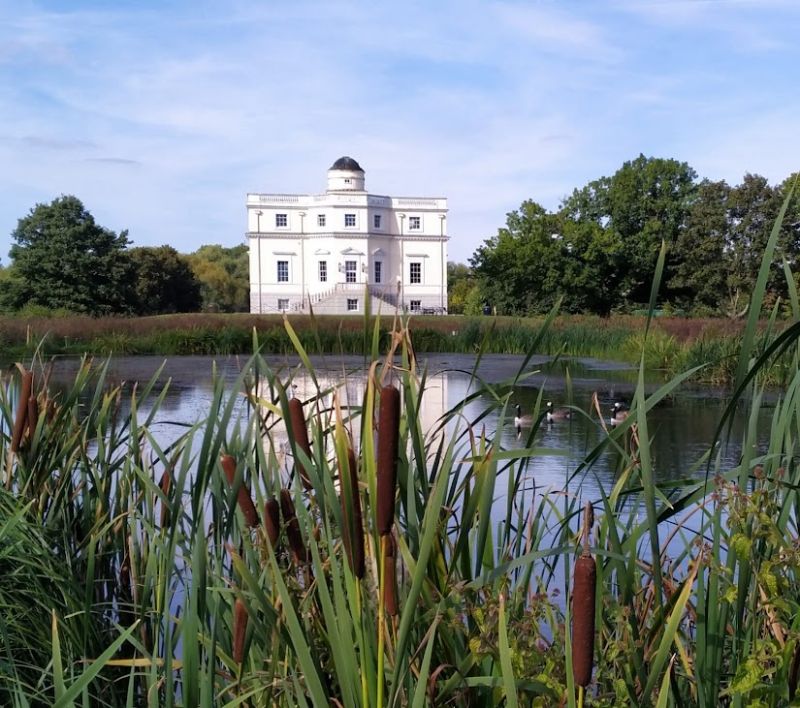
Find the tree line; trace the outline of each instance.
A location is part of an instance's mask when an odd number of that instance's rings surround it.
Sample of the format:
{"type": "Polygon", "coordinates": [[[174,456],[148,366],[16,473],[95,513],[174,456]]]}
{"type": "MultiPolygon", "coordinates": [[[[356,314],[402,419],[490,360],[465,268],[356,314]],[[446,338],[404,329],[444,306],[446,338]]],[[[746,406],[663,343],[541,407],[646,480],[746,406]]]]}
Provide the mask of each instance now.
{"type": "Polygon", "coordinates": [[[30,313],[59,311],[95,315],[150,315],[194,311],[229,312],[249,310],[248,246],[243,244],[228,248],[218,245],[204,245],[191,254],[182,254],[169,245],[154,247],[132,247],[126,230],[116,233],[97,224],[93,216],[76,196],[62,196],[47,204],[37,204],[18,224],[12,235],[9,266],[0,269],[0,312],[22,311],[30,313]]]}
{"type": "MultiPolygon", "coordinates": [[[[701,178],[685,161],[641,156],[625,163],[611,176],[595,180],[567,195],[556,211],[549,211],[531,199],[507,215],[506,224],[476,250],[467,265],[449,263],[450,311],[477,315],[487,306],[499,314],[523,315],[547,312],[560,298],[562,311],[602,314],[636,311],[647,304],[661,241],[668,244],[667,266],[662,285],[660,306],[678,313],[702,316],[740,316],[745,311],[748,296],[755,283],[764,249],[782,204],[796,178],[794,174],[775,186],[762,176],[747,173],[739,185],[701,178]]],[[[800,254],[800,199],[795,194],[783,220],[768,283],[768,305],[789,294],[783,263],[793,271],[800,254]]]]}

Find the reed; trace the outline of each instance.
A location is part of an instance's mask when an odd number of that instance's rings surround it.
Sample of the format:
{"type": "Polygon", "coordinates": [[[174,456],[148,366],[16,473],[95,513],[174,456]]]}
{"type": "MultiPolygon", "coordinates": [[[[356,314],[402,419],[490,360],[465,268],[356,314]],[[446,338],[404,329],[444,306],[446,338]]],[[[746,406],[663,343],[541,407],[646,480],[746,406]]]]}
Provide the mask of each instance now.
{"type": "Polygon", "coordinates": [[[291,493],[289,489],[281,489],[280,496],[280,504],[283,521],[287,536],[288,544],[295,562],[299,565],[307,563],[309,559],[309,556],[304,542],[291,493]]]}
{"type": "Polygon", "coordinates": [[[244,656],[245,642],[249,616],[246,605],[241,598],[236,598],[234,603],[233,622],[232,655],[235,663],[241,665],[244,660],[244,656]]]}
{"type": "Polygon", "coordinates": [[[242,480],[239,480],[238,489],[236,483],[237,464],[234,457],[226,454],[221,456],[220,462],[229,484],[233,488],[237,488],[237,502],[245,520],[246,525],[252,528],[258,526],[259,522],[258,514],[249,490],[242,480]]]}
{"type": "Polygon", "coordinates": [[[21,379],[21,384],[10,446],[10,450],[13,454],[18,452],[26,428],[29,409],[28,402],[32,392],[33,384],[33,372],[24,370],[21,379]]]}
{"type": "Polygon", "coordinates": [[[363,579],[365,571],[364,534],[358,480],[357,461],[352,448],[348,448],[346,469],[339,469],[339,476],[342,486],[340,497],[343,526],[343,542],[351,571],[358,580],[363,579]]]}
{"type": "Polygon", "coordinates": [[[280,514],[278,501],[274,498],[270,498],[265,503],[264,518],[264,522],[266,534],[268,540],[273,549],[277,552],[280,534],[280,514]]]}
{"type": "Polygon", "coordinates": [[[394,522],[397,481],[397,468],[399,441],[400,392],[394,386],[384,386],[381,391],[379,414],[377,472],[377,526],[379,534],[383,536],[390,533],[394,522]]]}
{"type": "MultiPolygon", "coordinates": [[[[302,404],[300,400],[296,398],[291,398],[288,402],[289,415],[295,450],[301,450],[308,459],[311,459],[311,451],[305,417],[302,404]]],[[[313,486],[307,471],[299,455],[295,451],[295,467],[306,490],[311,490],[313,486]]]]}

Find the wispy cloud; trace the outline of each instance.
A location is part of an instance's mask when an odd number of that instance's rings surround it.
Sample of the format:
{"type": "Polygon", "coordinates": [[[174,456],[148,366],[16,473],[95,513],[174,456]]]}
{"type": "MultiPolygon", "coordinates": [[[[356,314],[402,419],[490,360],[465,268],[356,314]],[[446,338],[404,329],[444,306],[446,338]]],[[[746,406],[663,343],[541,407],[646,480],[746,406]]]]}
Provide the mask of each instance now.
{"type": "Polygon", "coordinates": [[[795,10],[778,2],[759,15],[751,2],[713,3],[610,2],[599,4],[454,1],[432,4],[375,2],[368,12],[357,2],[234,3],[223,10],[213,3],[70,4],[70,11],[52,11],[31,0],[21,7],[0,2],[0,56],[0,161],[8,168],[0,176],[0,256],[9,250],[6,235],[35,202],[74,192],[108,228],[127,229],[137,245],[171,243],[188,252],[204,242],[240,243],[244,232],[244,194],[249,191],[322,191],[327,166],[340,154],[351,154],[364,165],[370,190],[393,194],[432,194],[450,197],[451,256],[463,260],[527,197],[554,208],[571,189],[612,170],[640,152],[676,157],[734,180],[746,170],[782,170],[792,161],[793,147],[780,123],[798,110],[790,73],[799,58],[787,17],[795,10]],[[748,58],[729,46],[749,25],[748,58]]]}

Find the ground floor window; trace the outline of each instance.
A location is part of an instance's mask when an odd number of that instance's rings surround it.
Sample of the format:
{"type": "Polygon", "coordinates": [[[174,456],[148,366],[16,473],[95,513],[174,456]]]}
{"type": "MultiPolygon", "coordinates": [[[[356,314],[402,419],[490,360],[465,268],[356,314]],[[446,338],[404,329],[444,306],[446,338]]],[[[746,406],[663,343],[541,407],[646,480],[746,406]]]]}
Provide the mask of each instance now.
{"type": "Polygon", "coordinates": [[[421,262],[410,262],[410,275],[409,282],[412,284],[420,284],[422,281],[421,275],[422,271],[422,266],[421,262]]]}
{"type": "Polygon", "coordinates": [[[319,263],[319,282],[327,282],[327,261],[321,260],[319,263]]]}
{"type": "Polygon", "coordinates": [[[378,284],[382,282],[382,261],[374,261],[374,283],[378,284]]]}
{"type": "Polygon", "coordinates": [[[358,311],[358,298],[347,298],[347,311],[358,311]]]}
{"type": "Polygon", "coordinates": [[[289,282],[289,264],[288,260],[277,260],[277,282],[289,282]]]}
{"type": "Polygon", "coordinates": [[[277,302],[278,302],[277,309],[280,311],[285,311],[289,309],[289,299],[279,298],[277,302]]]}
{"type": "Polygon", "coordinates": [[[345,261],[345,265],[346,283],[355,283],[356,281],[357,263],[354,259],[345,261]]]}
{"type": "Polygon", "coordinates": [[[421,301],[419,300],[411,300],[410,303],[410,311],[413,312],[419,312],[421,309],[421,301]]]}

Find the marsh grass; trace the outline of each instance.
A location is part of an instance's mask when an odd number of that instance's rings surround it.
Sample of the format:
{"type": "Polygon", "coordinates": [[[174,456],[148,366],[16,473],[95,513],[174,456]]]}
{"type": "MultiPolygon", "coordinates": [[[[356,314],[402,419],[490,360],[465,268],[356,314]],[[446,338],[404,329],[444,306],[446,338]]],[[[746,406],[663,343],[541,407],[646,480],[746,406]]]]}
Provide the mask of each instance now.
{"type": "MultiPolygon", "coordinates": [[[[20,372],[7,374],[0,389],[0,451],[5,461],[0,529],[10,541],[3,545],[0,597],[6,618],[24,609],[37,634],[28,642],[6,622],[0,626],[6,646],[22,641],[22,653],[5,651],[0,702],[9,705],[210,706],[383,705],[784,706],[795,700],[800,657],[797,429],[800,425],[800,313],[795,296],[792,325],[759,332],[754,318],[747,322],[731,406],[750,411],[739,464],[724,469],[712,440],[699,466],[706,474],[662,487],[654,480],[647,412],[694,374],[688,369],[645,396],[643,345],[632,414],[602,438],[561,490],[532,494],[531,460],[535,459],[543,408],[520,448],[501,446],[514,380],[490,387],[474,375],[470,392],[429,431],[422,428],[427,374],[417,366],[413,323],[397,318],[387,344],[376,321],[364,320],[359,346],[368,348],[369,373],[363,401],[348,407],[317,385],[302,401],[310,445],[285,445],[293,370],[274,371],[262,357],[259,335],[253,335],[253,356],[232,386],[215,377],[212,400],[204,417],[164,448],[151,431],[165,393],[152,381],[134,390],[109,384],[106,363],[88,360],[17,450],[10,449],[20,372]],[[379,414],[398,398],[396,484],[391,501],[379,469],[379,414]],[[776,360],[791,361],[780,400],[771,411],[769,443],[758,447],[758,420],[768,371],[776,360]],[[616,483],[595,499],[582,499],[580,481],[608,453],[620,459],[616,483]],[[593,667],[587,667],[586,638],[579,649],[567,627],[594,620],[593,667]],[[595,559],[595,593],[572,570],[583,553],[595,559]],[[466,405],[480,399],[499,413],[492,431],[485,410],[468,419],[466,405]],[[356,533],[363,533],[364,573],[348,554],[356,533]],[[593,506],[595,521],[580,523],[585,501],[593,506]],[[362,532],[349,512],[358,497],[362,532]],[[15,570],[27,593],[13,592],[15,570]],[[582,615],[573,617],[575,583],[582,615]]],[[[316,381],[302,337],[287,319],[284,330],[312,381],[316,381]]],[[[33,393],[43,411],[50,408],[46,369],[38,360],[33,393]]],[[[493,334],[481,334],[475,367],[493,334]]],[[[550,318],[534,343],[537,347],[549,337],[550,318]]],[[[719,437],[725,435],[727,414],[720,420],[719,437]]]]}

